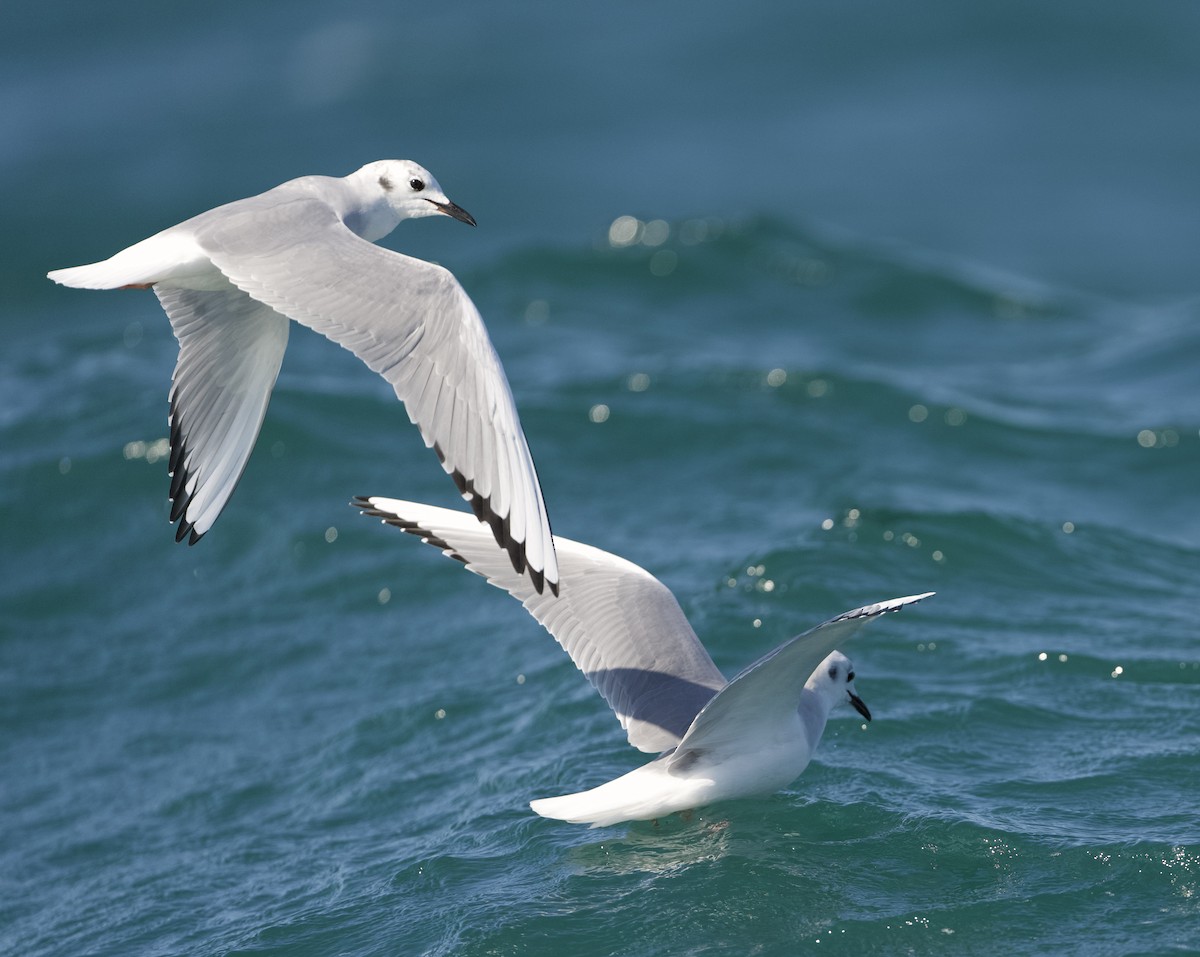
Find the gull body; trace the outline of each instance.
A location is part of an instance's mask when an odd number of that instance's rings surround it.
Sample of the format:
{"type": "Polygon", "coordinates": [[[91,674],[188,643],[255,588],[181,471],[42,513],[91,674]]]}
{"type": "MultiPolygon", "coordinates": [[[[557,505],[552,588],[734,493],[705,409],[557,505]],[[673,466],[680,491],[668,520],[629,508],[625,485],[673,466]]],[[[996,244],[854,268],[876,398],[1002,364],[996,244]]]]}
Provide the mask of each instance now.
{"type": "MultiPolygon", "coordinates": [[[[708,736],[685,733],[678,746],[645,765],[591,790],[531,802],[532,809],[542,816],[599,827],[627,820],[647,820],[721,801],[775,792],[789,785],[806,769],[823,733],[831,709],[849,703],[869,722],[871,714],[855,691],[853,664],[842,652],[834,651],[814,670],[795,701],[789,696],[788,707],[756,709],[745,714],[723,713],[718,716],[724,726],[708,736]]],[[[705,708],[722,709],[719,690],[705,708]]]]}
{"type": "Polygon", "coordinates": [[[371,162],[346,177],[304,176],[265,192],[212,209],[133,245],[98,263],[52,271],[49,278],[63,285],[90,289],[153,288],[181,345],[170,394],[171,522],[179,522],[176,539],[196,543],[211,527],[234,490],[257,439],[286,346],[290,320],[312,328],[354,353],[390,384],[465,499],[507,553],[516,572],[528,575],[537,592],[558,590],[558,571],[545,505],[509,385],[478,311],[455,278],[444,268],[373,245],[406,219],[443,214],[474,226],[473,217],[448,199],[429,171],[406,159],[371,162]]]}
{"type": "Polygon", "coordinates": [[[869,721],[871,714],[855,690],[853,664],[837,648],[871,619],[929,597],[928,593],[890,600],[848,611],[782,644],[727,682],[699,641],[670,590],[639,566],[599,549],[559,537],[556,546],[563,588],[559,597],[536,593],[508,564],[494,544],[465,513],[388,498],[365,497],[351,504],[433,545],[513,596],[550,632],[612,708],[634,748],[660,754],[649,763],[591,790],[531,802],[531,809],[543,816],[597,827],[629,820],[647,820],[719,801],[774,791],[788,785],[808,766],[833,708],[848,703],[869,721]]]}

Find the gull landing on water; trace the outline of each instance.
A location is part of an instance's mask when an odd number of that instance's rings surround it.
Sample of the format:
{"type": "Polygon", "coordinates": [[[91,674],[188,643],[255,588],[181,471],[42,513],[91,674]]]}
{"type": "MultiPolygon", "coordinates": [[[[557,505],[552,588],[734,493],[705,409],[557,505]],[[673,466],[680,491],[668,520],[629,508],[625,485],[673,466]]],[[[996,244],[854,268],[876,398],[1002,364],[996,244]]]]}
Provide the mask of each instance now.
{"type": "Polygon", "coordinates": [[[869,721],[870,713],[855,690],[853,664],[836,649],[869,620],[926,598],[930,593],[889,600],[846,612],[781,645],[727,682],[696,636],[671,592],[641,567],[599,549],[558,537],[556,543],[563,590],[558,598],[536,593],[525,579],[515,573],[484,531],[465,513],[387,498],[357,498],[352,505],[429,543],[515,597],[551,633],[612,708],[634,747],[646,752],[663,752],[650,763],[589,791],[530,802],[532,810],[543,816],[597,827],[629,820],[648,820],[727,799],[772,792],[788,785],[807,767],[834,706],[850,704],[869,721]]]}
{"type": "Polygon", "coordinates": [[[537,593],[558,591],[559,578],[554,547],[540,485],[505,374],[478,311],[454,277],[444,268],[373,245],[406,219],[442,214],[475,226],[472,216],[450,201],[427,170],[408,160],[375,161],[343,178],[306,175],[261,194],[217,207],[128,247],[105,261],[49,272],[49,278],[66,286],[92,289],[153,288],[181,345],[170,394],[171,522],[179,521],[176,539],[194,543],[209,530],[235,488],[256,441],[286,348],[290,319],[315,330],[349,350],[389,382],[479,520],[487,523],[518,574],[527,574],[537,593]]]}

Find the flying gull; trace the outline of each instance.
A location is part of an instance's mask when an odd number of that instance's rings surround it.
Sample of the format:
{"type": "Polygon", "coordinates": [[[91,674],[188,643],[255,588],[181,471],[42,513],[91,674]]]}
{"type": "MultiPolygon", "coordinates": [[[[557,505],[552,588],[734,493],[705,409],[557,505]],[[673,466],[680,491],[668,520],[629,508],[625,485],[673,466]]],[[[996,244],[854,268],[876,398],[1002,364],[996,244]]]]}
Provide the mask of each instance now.
{"type": "Polygon", "coordinates": [[[315,330],[354,353],[388,381],[480,522],[486,522],[518,573],[527,574],[536,592],[557,592],[559,579],[553,541],[539,483],[506,377],[477,309],[450,271],[374,245],[405,219],[442,214],[474,226],[472,215],[450,201],[431,174],[411,160],[374,161],[343,178],[305,175],[260,194],[217,207],[141,241],[98,263],[51,271],[48,278],[67,286],[92,289],[153,288],[181,345],[170,393],[171,522],[179,522],[176,538],[194,544],[209,530],[234,490],[255,444],[288,340],[289,318],[315,330]]]}

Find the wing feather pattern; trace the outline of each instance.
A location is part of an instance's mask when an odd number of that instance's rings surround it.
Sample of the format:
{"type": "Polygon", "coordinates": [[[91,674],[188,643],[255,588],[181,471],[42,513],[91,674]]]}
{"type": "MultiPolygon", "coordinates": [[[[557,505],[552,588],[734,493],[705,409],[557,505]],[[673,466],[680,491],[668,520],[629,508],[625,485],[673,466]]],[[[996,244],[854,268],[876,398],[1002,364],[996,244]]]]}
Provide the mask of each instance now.
{"type": "Polygon", "coordinates": [[[170,396],[170,425],[171,522],[179,521],[176,538],[194,544],[208,531],[237,485],[255,444],[282,361],[288,338],[289,320],[230,284],[213,290],[184,289],[161,281],[154,287],[180,345],[170,396]]]}
{"type": "Polygon", "coordinates": [[[527,573],[537,590],[558,591],[559,576],[552,537],[540,485],[506,377],[477,309],[452,275],[442,267],[386,250],[353,234],[324,202],[304,198],[209,220],[197,229],[197,240],[223,275],[246,294],[346,347],[391,384],[428,447],[432,447],[479,519],[487,522],[518,572],[527,573]],[[287,249],[278,249],[269,237],[287,236],[287,249]],[[464,425],[472,441],[463,440],[464,425]]]}
{"type": "Polygon", "coordinates": [[[612,708],[634,747],[651,753],[674,747],[705,704],[726,682],[691,627],[670,590],[639,566],[599,549],[559,537],[555,539],[563,589],[559,596],[537,592],[528,578],[517,573],[480,524],[465,513],[387,498],[358,498],[352,505],[438,548],[493,584],[514,596],[550,632],[612,708]]]}

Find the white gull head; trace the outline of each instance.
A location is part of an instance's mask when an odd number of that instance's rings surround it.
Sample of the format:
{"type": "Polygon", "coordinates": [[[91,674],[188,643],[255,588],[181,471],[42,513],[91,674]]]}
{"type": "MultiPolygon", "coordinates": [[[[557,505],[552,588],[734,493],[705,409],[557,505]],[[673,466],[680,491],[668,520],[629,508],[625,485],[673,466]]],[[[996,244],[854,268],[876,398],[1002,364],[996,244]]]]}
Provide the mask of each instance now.
{"type": "Polygon", "coordinates": [[[353,190],[359,205],[345,217],[346,225],[365,239],[375,241],[389,234],[402,220],[436,215],[446,215],[472,226],[477,225],[471,214],[450,200],[432,175],[420,165],[410,160],[379,160],[367,164],[344,179],[353,190]]]}
{"type": "Polygon", "coordinates": [[[871,721],[870,711],[856,691],[854,666],[850,659],[839,651],[834,651],[815,670],[806,683],[806,689],[819,697],[826,714],[835,707],[844,704],[850,704],[867,722],[871,721]]]}

